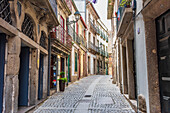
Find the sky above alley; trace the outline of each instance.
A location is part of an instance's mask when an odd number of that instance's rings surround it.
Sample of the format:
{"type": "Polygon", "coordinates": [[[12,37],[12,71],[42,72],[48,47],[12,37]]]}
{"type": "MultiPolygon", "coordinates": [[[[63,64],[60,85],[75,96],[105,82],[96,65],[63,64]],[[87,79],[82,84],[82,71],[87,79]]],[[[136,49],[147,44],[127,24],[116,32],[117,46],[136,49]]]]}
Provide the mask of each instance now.
{"type": "Polygon", "coordinates": [[[107,20],[107,8],[108,0],[97,0],[97,2],[98,3],[94,4],[94,6],[101,19],[106,26],[110,31],[111,28],[111,24],[110,20],[107,20]]]}

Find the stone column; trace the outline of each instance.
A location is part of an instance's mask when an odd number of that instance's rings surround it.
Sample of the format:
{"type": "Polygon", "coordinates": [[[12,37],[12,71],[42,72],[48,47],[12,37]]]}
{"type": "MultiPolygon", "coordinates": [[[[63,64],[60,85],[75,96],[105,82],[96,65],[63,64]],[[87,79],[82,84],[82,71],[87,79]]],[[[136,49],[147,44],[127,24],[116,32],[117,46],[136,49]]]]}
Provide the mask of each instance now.
{"type": "Polygon", "coordinates": [[[121,81],[122,81],[121,78],[122,80],[121,73],[121,56],[120,52],[121,54],[120,47],[120,41],[118,38],[117,49],[117,64],[118,62],[117,67],[118,72],[117,75],[117,84],[119,87],[122,92],[121,81]]]}
{"type": "Polygon", "coordinates": [[[44,55],[44,67],[43,80],[43,98],[46,98],[47,96],[47,92],[48,78],[48,55],[44,55]]]}
{"type": "Polygon", "coordinates": [[[18,92],[19,88],[18,77],[20,65],[20,56],[19,58],[21,47],[21,39],[17,36],[14,37],[9,37],[7,46],[9,46],[5,49],[7,49],[7,57],[6,61],[7,59],[6,72],[6,78],[4,82],[5,87],[5,91],[4,95],[5,99],[5,108],[4,112],[7,113],[12,113],[10,112],[17,113],[18,107],[18,92]]]}
{"type": "Polygon", "coordinates": [[[119,62],[118,60],[119,64],[118,66],[119,68],[119,82],[118,80],[119,84],[119,85],[121,93],[122,93],[122,71],[123,71],[121,67],[122,65],[122,60],[121,62],[122,56],[121,52],[122,54],[122,50],[121,46],[122,46],[120,42],[121,40],[119,38],[119,44],[118,42],[119,46],[118,44],[118,50],[119,50],[118,54],[119,62]]]}
{"type": "Polygon", "coordinates": [[[29,86],[30,90],[30,94],[28,95],[30,95],[30,99],[29,104],[32,105],[36,104],[38,97],[38,69],[39,67],[37,65],[37,61],[40,55],[39,56],[40,51],[37,49],[32,49],[31,52],[30,68],[30,85],[29,86]]]}
{"type": "Polygon", "coordinates": [[[122,82],[123,80],[122,84],[123,86],[122,85],[123,89],[123,93],[126,94],[128,93],[128,89],[127,78],[127,70],[126,57],[126,48],[121,45],[121,57],[122,55],[121,59],[121,63],[122,75],[122,82]]]}
{"type": "Polygon", "coordinates": [[[126,44],[126,53],[127,57],[126,55],[127,61],[127,70],[128,84],[128,89],[129,99],[135,99],[135,87],[134,78],[134,74],[133,70],[134,72],[133,65],[133,52],[132,41],[127,39],[126,44]]]}
{"type": "Polygon", "coordinates": [[[113,61],[112,64],[113,62],[112,66],[113,64],[112,68],[113,80],[113,82],[111,83],[116,84],[116,49],[114,47],[113,57],[113,61]]]}

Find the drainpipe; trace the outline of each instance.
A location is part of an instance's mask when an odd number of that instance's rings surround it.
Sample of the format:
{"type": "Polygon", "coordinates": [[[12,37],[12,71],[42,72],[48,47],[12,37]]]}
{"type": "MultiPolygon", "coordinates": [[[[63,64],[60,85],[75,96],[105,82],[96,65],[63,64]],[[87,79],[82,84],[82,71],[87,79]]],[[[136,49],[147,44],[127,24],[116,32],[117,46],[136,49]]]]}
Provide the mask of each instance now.
{"type": "MultiPolygon", "coordinates": [[[[133,4],[132,7],[133,11],[133,15],[134,27],[133,25],[134,29],[134,46],[136,52],[136,8],[137,7],[136,4],[136,0],[133,0],[133,4]]],[[[137,104],[137,113],[139,113],[139,107],[138,94],[139,94],[138,89],[138,81],[137,77],[138,78],[136,73],[136,86],[137,100],[136,98],[137,104]]],[[[136,53],[135,51],[135,60],[136,58],[136,53]]],[[[137,69],[135,65],[136,71],[137,69]]]]}
{"type": "Polygon", "coordinates": [[[47,88],[47,96],[50,96],[50,71],[51,67],[50,69],[51,63],[51,37],[49,33],[48,44],[48,75],[47,88]]]}

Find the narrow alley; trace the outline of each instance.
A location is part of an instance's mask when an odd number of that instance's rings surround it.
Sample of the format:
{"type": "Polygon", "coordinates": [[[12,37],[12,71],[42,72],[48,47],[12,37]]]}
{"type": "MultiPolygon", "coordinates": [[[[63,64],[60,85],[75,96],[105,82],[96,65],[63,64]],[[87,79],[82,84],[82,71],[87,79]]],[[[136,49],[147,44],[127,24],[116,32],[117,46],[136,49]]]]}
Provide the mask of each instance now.
{"type": "Polygon", "coordinates": [[[93,76],[89,76],[82,79],[68,86],[64,92],[60,92],[56,93],[48,98],[39,108],[34,111],[34,113],[131,113],[135,112],[133,110],[127,101],[124,97],[120,92],[119,88],[114,84],[112,84],[111,76],[107,75],[97,75],[93,76]]]}

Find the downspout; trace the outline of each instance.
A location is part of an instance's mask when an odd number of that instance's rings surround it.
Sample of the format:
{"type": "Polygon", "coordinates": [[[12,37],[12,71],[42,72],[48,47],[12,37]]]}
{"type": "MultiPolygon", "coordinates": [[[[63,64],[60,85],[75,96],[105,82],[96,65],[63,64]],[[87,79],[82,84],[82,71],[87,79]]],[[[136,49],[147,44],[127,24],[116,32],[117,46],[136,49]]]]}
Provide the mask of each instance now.
{"type": "Polygon", "coordinates": [[[50,96],[50,71],[51,67],[50,69],[51,63],[51,37],[49,33],[48,44],[48,75],[47,88],[47,96],[50,96]]]}
{"type": "MultiPolygon", "coordinates": [[[[132,8],[133,12],[133,16],[134,26],[133,25],[134,29],[134,46],[136,52],[136,6],[137,8],[136,1],[137,0],[133,0],[133,4],[132,8]]],[[[136,102],[137,100],[137,113],[139,113],[139,106],[138,93],[139,95],[138,88],[138,78],[136,73],[136,89],[137,97],[136,102]]],[[[136,53],[135,51],[135,60],[136,58],[136,53]]],[[[135,67],[137,71],[137,67],[135,65],[135,67]]]]}

